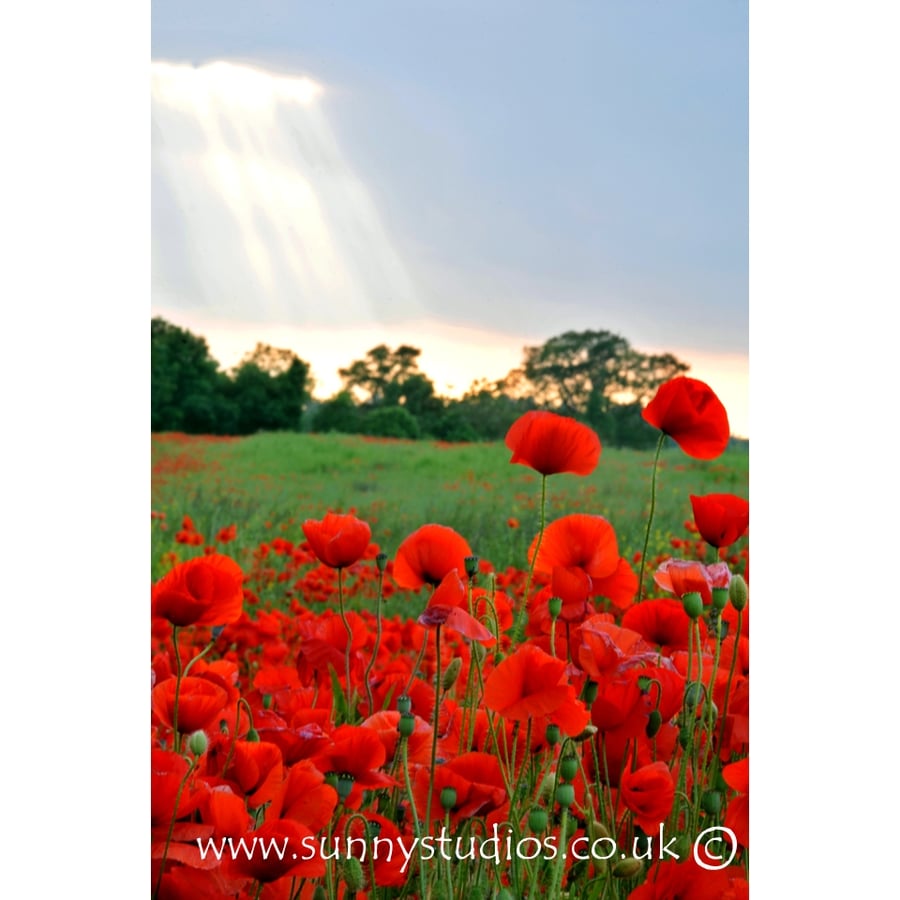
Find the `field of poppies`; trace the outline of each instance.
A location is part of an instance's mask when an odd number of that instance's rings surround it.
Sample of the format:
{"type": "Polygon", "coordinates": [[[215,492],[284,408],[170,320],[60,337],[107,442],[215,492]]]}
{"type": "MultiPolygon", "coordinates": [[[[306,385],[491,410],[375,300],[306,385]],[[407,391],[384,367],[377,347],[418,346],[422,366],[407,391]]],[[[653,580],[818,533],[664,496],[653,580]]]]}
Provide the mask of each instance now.
{"type": "MultiPolygon", "coordinates": [[[[512,481],[528,476],[510,495],[485,481],[477,513],[461,502],[448,521],[438,521],[412,467],[405,482],[410,509],[423,517],[410,523],[360,486],[372,483],[352,467],[319,473],[329,508],[302,520],[271,521],[271,507],[239,495],[224,500],[199,478],[180,511],[153,509],[151,628],[151,891],[153,898],[526,898],[743,898],[748,896],[749,814],[749,508],[745,492],[691,490],[692,475],[722,457],[730,440],[727,413],[709,385],[681,376],[663,385],[642,416],[661,433],[655,456],[629,489],[642,516],[621,525],[597,494],[572,487],[599,477],[612,456],[589,427],[550,412],[528,412],[510,428],[502,461],[512,481]],[[673,497],[659,476],[678,453],[692,517],[676,531],[656,524],[673,497]]],[[[154,457],[154,486],[216,464],[214,452],[200,459],[186,438],[181,449],[154,457]]]]}

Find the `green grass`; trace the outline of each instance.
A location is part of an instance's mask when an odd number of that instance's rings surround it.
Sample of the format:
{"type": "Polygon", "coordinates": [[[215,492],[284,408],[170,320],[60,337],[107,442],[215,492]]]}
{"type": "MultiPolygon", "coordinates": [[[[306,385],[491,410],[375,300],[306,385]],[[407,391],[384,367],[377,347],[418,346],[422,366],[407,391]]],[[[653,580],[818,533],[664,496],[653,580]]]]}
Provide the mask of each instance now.
{"type": "MultiPolygon", "coordinates": [[[[166,514],[168,530],[162,531],[155,521],[152,533],[153,579],[164,572],[163,553],[180,547],[173,538],[185,513],[210,543],[220,528],[236,523],[239,538],[226,549],[240,561],[262,542],[280,535],[292,541],[303,541],[302,522],[330,511],[353,512],[372,526],[373,540],[391,557],[407,535],[424,523],[435,522],[453,527],[467,539],[474,552],[500,570],[510,565],[524,568],[527,548],[539,528],[540,476],[525,466],[509,464],[510,453],[503,444],[439,445],[433,442],[377,441],[355,436],[274,433],[224,441],[163,435],[152,436],[152,510],[166,514]],[[520,521],[517,529],[506,524],[510,516],[520,521]]],[[[597,469],[591,476],[556,475],[548,478],[548,521],[572,511],[603,515],[616,527],[621,554],[629,559],[642,547],[649,504],[653,451],[604,449],[597,469]]],[[[746,451],[732,448],[712,463],[692,460],[673,445],[663,450],[657,486],[657,504],[649,553],[679,555],[671,549],[670,537],[688,537],[683,523],[692,517],[689,495],[726,492],[748,497],[749,458],[746,451]]],[[[736,548],[747,546],[745,537],[736,548]]]]}

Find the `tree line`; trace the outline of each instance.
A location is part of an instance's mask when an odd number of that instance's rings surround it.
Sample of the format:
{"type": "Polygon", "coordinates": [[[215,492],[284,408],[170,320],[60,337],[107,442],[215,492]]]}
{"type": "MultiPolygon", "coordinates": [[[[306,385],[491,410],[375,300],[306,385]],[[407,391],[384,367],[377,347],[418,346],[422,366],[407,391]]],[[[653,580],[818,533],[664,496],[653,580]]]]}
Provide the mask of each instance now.
{"type": "Polygon", "coordinates": [[[171,431],[224,435],[241,435],[278,430],[346,433],[399,438],[428,438],[453,442],[502,440],[511,424],[528,409],[548,409],[577,418],[593,427],[607,446],[650,447],[657,434],[640,416],[640,410],[664,381],[688,371],[689,366],[671,354],[645,354],[634,349],[625,338],[607,331],[568,331],[536,346],[524,347],[522,365],[498,381],[479,380],[459,399],[437,395],[433,382],[419,368],[420,349],[406,344],[393,348],[381,344],[340,370],[342,390],[326,400],[313,399],[314,382],[308,364],[291,351],[260,343],[232,369],[224,372],[212,357],[205,339],[158,317],[151,320],[151,428],[154,432],[171,431]]]}

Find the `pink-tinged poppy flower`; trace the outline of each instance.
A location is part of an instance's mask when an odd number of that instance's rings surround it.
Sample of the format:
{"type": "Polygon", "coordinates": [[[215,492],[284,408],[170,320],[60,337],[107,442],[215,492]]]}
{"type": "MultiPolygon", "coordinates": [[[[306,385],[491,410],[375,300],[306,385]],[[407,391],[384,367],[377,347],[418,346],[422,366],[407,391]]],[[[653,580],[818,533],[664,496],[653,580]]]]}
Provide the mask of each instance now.
{"type": "Polygon", "coordinates": [[[243,573],[239,565],[231,558],[221,554],[213,553],[183,562],[176,566],[153,586],[151,606],[152,615],[166,619],[174,625],[181,627],[192,625],[222,625],[235,622],[241,615],[243,608],[243,573]]]}
{"type": "Polygon", "coordinates": [[[748,501],[733,494],[724,493],[699,496],[690,495],[695,524],[702,538],[711,545],[717,548],[728,547],[744,535],[749,525],[749,505],[748,501]]]}
{"type": "Polygon", "coordinates": [[[708,569],[701,563],[694,561],[667,559],[660,564],[654,576],[655,583],[662,589],[674,593],[680,600],[688,593],[700,593],[704,604],[710,604],[712,597],[711,589],[712,585],[708,569]]]}
{"type": "Polygon", "coordinates": [[[529,411],[513,423],[506,435],[505,443],[512,452],[511,463],[527,465],[544,476],[566,472],[579,475],[588,475],[596,468],[601,452],[601,442],[595,432],[587,426],[573,419],[547,411],[529,411]]]}
{"type": "Polygon", "coordinates": [[[722,454],[728,445],[730,429],[727,413],[723,404],[708,385],[696,379],[680,376],[661,385],[653,399],[642,411],[642,416],[647,422],[672,438],[686,454],[694,458],[707,460],[716,458],[722,454]]]}
{"type": "Polygon", "coordinates": [[[394,580],[399,587],[416,590],[427,584],[437,586],[451,570],[455,569],[459,572],[465,572],[465,559],[473,554],[468,542],[452,528],[436,524],[426,524],[405,538],[398,549],[392,572],[394,580]]]}
{"type": "Polygon", "coordinates": [[[359,560],[367,550],[371,536],[371,530],[368,524],[352,515],[344,515],[328,512],[322,520],[307,520],[303,525],[303,531],[317,559],[327,566],[337,569],[348,567],[359,560]]]}

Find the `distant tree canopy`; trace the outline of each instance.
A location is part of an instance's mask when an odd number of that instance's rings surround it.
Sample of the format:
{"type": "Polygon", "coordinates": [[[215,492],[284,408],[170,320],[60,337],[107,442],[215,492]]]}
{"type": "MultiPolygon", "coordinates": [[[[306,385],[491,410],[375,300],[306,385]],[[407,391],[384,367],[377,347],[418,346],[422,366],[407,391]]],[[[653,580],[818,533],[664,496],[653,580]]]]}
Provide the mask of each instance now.
{"type": "Polygon", "coordinates": [[[300,430],[303,412],[310,393],[309,365],[289,350],[279,349],[260,343],[229,373],[222,372],[210,354],[206,340],[158,317],[151,320],[151,430],[156,431],[180,431],[191,433],[242,435],[264,430],[300,430]]]}
{"type": "Polygon", "coordinates": [[[433,383],[419,368],[420,349],[405,344],[393,349],[381,343],[339,371],[344,387],[325,401],[311,401],[310,366],[291,351],[260,343],[228,374],[220,371],[204,340],[157,317],[152,320],[152,375],[151,424],[153,431],[170,430],[217,434],[248,434],[263,430],[297,430],[328,431],[414,439],[421,437],[450,441],[502,440],[512,423],[527,410],[541,408],[572,416],[592,426],[608,446],[652,447],[658,433],[643,421],[640,412],[662,383],[689,370],[689,366],[671,354],[645,354],[633,349],[625,338],[607,331],[568,331],[539,345],[523,348],[523,364],[498,381],[478,380],[459,400],[437,396],[433,383]]]}

